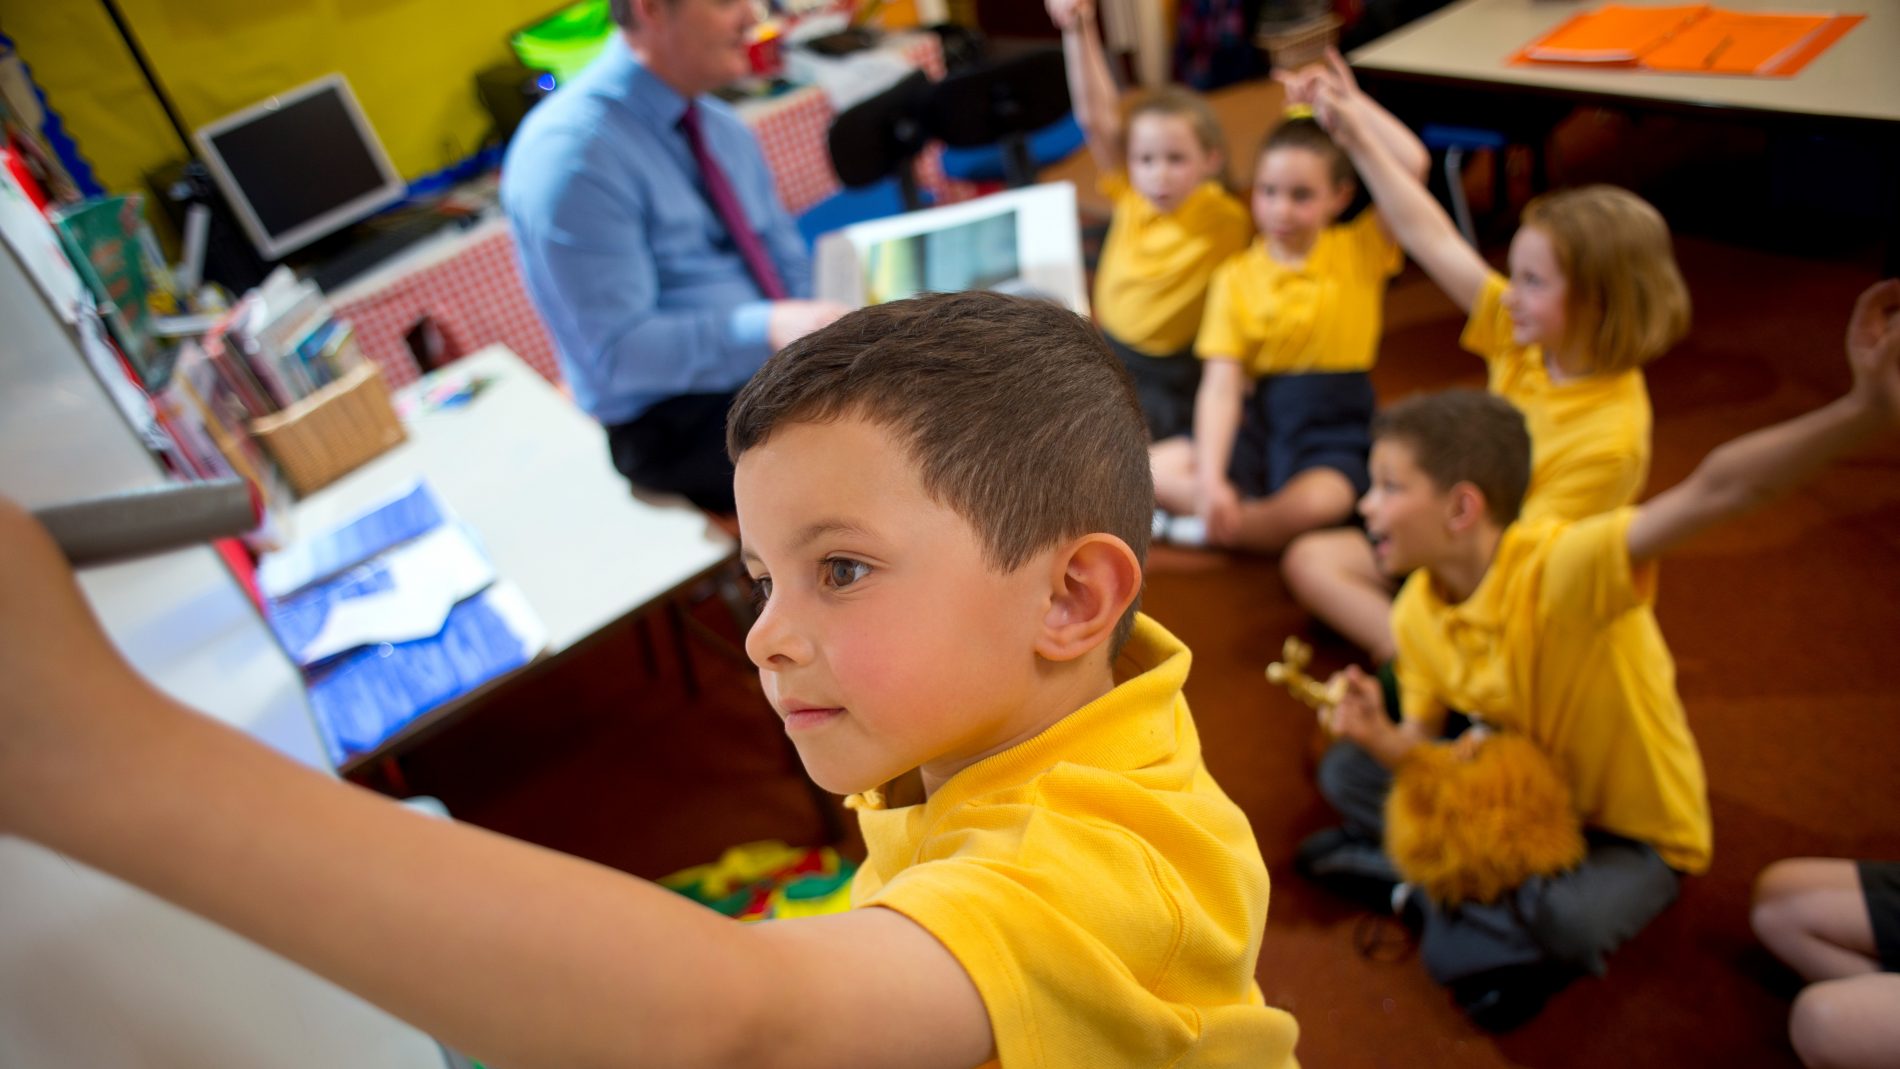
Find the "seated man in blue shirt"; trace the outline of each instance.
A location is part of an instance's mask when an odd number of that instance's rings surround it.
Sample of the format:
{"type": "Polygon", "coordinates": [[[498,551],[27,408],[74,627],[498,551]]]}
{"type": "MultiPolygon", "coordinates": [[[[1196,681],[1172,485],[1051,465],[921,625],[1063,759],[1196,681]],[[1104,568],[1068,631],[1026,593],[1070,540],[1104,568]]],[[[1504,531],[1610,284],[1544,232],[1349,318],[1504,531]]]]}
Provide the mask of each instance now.
{"type": "Polygon", "coordinates": [[[615,465],[637,488],[680,494],[711,513],[732,513],[732,469],[725,452],[725,413],[733,395],[771,352],[842,314],[842,306],[809,300],[811,263],[754,136],[725,104],[705,95],[748,74],[747,37],[754,21],[752,0],[612,0],[613,17],[622,30],[598,59],[528,115],[505,155],[501,191],[529,293],[553,335],[560,364],[576,401],[606,428],[615,465]],[[722,177],[709,180],[696,154],[695,134],[722,177]],[[750,233],[734,235],[727,212],[743,215],[750,233]],[[730,189],[725,213],[719,203],[722,184],[730,189]]]}

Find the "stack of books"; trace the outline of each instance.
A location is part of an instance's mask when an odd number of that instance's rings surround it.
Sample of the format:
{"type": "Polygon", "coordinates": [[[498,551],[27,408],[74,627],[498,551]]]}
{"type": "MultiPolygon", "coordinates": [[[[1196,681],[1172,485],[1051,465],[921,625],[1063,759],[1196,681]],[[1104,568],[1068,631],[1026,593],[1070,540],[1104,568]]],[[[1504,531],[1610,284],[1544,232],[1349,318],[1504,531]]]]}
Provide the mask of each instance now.
{"type": "Polygon", "coordinates": [[[300,495],[318,489],[403,439],[378,371],[361,356],[348,323],[334,317],[319,288],[280,269],[200,335],[182,342],[170,381],[154,398],[161,417],[189,459],[187,466],[202,475],[220,475],[225,467],[260,484],[272,498],[272,481],[283,482],[300,495]]]}

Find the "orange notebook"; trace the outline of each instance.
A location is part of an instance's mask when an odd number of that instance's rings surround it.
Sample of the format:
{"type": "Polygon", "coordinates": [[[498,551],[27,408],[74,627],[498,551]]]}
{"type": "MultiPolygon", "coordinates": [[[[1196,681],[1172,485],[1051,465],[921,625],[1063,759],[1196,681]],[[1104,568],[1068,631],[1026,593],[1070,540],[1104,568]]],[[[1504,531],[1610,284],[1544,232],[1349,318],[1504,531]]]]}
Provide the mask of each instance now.
{"type": "Polygon", "coordinates": [[[1628,67],[1655,71],[1773,77],[1791,77],[1866,17],[1862,15],[1799,14],[1748,14],[1707,6],[1640,7],[1611,4],[1577,16],[1520,51],[1511,62],[1518,64],[1553,64],[1628,67]]]}

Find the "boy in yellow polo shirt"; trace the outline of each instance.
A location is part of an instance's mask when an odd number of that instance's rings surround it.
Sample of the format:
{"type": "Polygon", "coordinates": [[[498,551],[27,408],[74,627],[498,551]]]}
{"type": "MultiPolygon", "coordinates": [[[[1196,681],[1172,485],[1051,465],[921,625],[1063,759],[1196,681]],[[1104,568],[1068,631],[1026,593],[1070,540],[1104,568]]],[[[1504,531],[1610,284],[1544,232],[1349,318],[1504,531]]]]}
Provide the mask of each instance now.
{"type": "Polygon", "coordinates": [[[1072,105],[1099,174],[1099,190],[1114,203],[1110,227],[1098,258],[1093,297],[1093,315],[1132,378],[1153,441],[1188,433],[1201,370],[1191,347],[1201,322],[1209,280],[1218,264],[1247,245],[1254,231],[1245,207],[1224,187],[1227,153],[1218,120],[1204,99],[1184,88],[1168,87],[1138,98],[1123,122],[1118,91],[1104,56],[1092,0],[1047,0],[1048,14],[1062,33],[1072,105]]]}
{"type": "Polygon", "coordinates": [[[1048,302],[969,292],[888,303],[852,314],[775,355],[736,399],[728,424],[744,559],[765,600],[745,644],[771,704],[813,778],[861,811],[869,854],[847,913],[745,926],[628,875],[407,810],[293,763],[159,695],[110,649],[48,536],[16,505],[0,503],[0,833],[22,834],[149,889],[299,962],[490,1064],[704,1066],[1106,1067],[1290,1066],[1298,1028],[1286,1012],[1265,1006],[1255,979],[1269,879],[1245,816],[1209,777],[1183,695],[1189,653],[1136,608],[1152,508],[1145,433],[1126,378],[1089,323],[1048,302]]]}
{"type": "Polygon", "coordinates": [[[1680,876],[1708,869],[1712,836],[1703,767],[1675,686],[1673,663],[1653,615],[1657,559],[1680,543],[1801,483],[1844,451],[1900,423],[1900,281],[1889,280],[1861,294],[1847,337],[1854,384],[1846,397],[1797,419],[1744,436],[1712,452],[1689,478],[1645,503],[1574,522],[1518,519],[1530,474],[1530,443],[1521,414],[1495,395],[1462,390],[1408,400],[1381,414],[1374,427],[1373,486],[1359,505],[1380,564],[1390,576],[1409,575],[1393,609],[1403,719],[1389,720],[1377,681],[1348,668],[1348,694],[1325,718],[1342,739],[1321,762],[1321,790],[1346,819],[1345,832],[1375,841],[1383,832],[1382,803],[1394,768],[1445,730],[1448,706],[1462,711],[1487,730],[1521,734],[1549,755],[1567,783],[1588,839],[1588,855],[1578,868],[1554,877],[1534,877],[1494,903],[1423,907],[1422,959],[1480,1025],[1508,1029],[1536,1012],[1551,991],[1579,972],[1602,973],[1606,955],[1673,901],[1680,876]]]}

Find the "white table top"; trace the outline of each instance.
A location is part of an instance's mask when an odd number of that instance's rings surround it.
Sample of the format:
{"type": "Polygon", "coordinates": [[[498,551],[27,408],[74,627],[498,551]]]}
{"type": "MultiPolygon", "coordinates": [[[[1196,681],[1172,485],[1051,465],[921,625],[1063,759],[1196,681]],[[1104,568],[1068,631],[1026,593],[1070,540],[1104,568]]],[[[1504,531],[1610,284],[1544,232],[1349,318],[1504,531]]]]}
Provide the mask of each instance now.
{"type": "MultiPolygon", "coordinates": [[[[1811,11],[1867,16],[1793,78],[1760,78],[1592,69],[1569,66],[1511,65],[1510,56],[1575,15],[1600,7],[1599,0],[1462,0],[1354,51],[1349,59],[1359,69],[1438,80],[1476,82],[1677,104],[1900,123],[1900,0],[1720,0],[1726,10],[1792,13],[1811,11]]],[[[1616,0],[1632,6],[1665,6],[1673,0],[1616,0]]]]}
{"type": "Polygon", "coordinates": [[[495,380],[462,406],[417,413],[405,421],[410,440],[299,503],[295,515],[296,531],[311,532],[329,528],[422,476],[448,507],[477,530],[499,577],[518,586],[549,631],[549,654],[559,653],[614,622],[648,606],[731,556],[736,547],[694,508],[653,506],[632,497],[624,478],[613,468],[602,429],[504,346],[491,346],[405,388],[400,394],[420,394],[445,375],[474,375],[495,380]]]}

